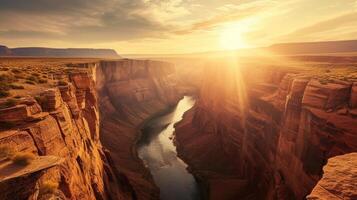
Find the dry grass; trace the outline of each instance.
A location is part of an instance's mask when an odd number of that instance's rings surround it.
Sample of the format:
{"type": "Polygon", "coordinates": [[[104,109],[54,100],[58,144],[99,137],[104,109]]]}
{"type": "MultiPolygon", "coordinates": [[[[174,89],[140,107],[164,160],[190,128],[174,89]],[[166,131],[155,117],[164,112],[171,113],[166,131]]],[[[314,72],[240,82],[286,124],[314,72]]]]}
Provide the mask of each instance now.
{"type": "Polygon", "coordinates": [[[58,183],[53,181],[49,181],[51,180],[44,182],[40,187],[40,194],[42,195],[46,194],[50,194],[54,193],[57,189],[58,187],[58,183]]]}
{"type": "Polygon", "coordinates": [[[17,104],[17,100],[13,98],[8,98],[10,99],[7,99],[4,103],[0,104],[0,109],[2,109],[12,107],[16,105],[17,104]]]}

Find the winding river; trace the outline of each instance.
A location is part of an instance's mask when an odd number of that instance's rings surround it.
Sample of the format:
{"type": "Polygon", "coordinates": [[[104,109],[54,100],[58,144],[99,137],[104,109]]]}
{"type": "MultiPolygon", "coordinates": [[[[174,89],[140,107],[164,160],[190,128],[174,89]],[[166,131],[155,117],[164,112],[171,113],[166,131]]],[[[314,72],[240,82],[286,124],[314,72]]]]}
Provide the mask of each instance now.
{"type": "Polygon", "coordinates": [[[173,143],[172,139],[174,131],[173,125],[182,119],[183,114],[193,106],[195,101],[191,97],[185,96],[171,112],[153,119],[146,124],[142,130],[144,134],[138,144],[138,152],[139,156],[144,162],[150,170],[156,184],[160,189],[160,198],[163,200],[195,200],[199,199],[199,192],[197,184],[192,174],[189,173],[186,169],[187,165],[177,156],[176,148],[173,143]]]}

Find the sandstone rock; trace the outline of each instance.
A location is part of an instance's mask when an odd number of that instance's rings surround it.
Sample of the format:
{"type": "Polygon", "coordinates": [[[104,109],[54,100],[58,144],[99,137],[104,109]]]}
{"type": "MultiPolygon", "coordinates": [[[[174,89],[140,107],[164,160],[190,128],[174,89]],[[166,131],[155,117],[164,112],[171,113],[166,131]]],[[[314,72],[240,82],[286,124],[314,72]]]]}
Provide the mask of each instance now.
{"type": "Polygon", "coordinates": [[[312,80],[308,83],[303,99],[303,105],[309,106],[322,109],[336,109],[337,107],[342,105],[348,101],[350,95],[350,91],[351,85],[349,84],[336,83],[330,82],[326,84],[322,84],[317,80],[312,80]]]}
{"type": "Polygon", "coordinates": [[[350,101],[349,102],[350,106],[352,109],[357,108],[357,82],[354,82],[352,86],[351,93],[350,101]]]}
{"type": "Polygon", "coordinates": [[[45,118],[48,114],[49,113],[41,112],[40,106],[36,103],[32,104],[34,105],[28,105],[22,104],[11,107],[10,108],[0,109],[0,122],[16,125],[14,124],[22,124],[26,122],[38,120],[45,118]]]}
{"type": "Polygon", "coordinates": [[[41,104],[42,108],[46,111],[50,111],[48,112],[54,111],[62,105],[63,101],[61,97],[61,96],[60,92],[58,88],[53,88],[55,89],[49,89],[44,92],[41,96],[43,96],[44,100],[41,104]]]}
{"type": "Polygon", "coordinates": [[[314,188],[311,193],[307,198],[309,200],[337,200],[342,199],[351,200],[357,198],[357,175],[357,153],[352,153],[339,156],[337,156],[329,159],[327,164],[323,167],[324,173],[322,178],[314,188]]]}

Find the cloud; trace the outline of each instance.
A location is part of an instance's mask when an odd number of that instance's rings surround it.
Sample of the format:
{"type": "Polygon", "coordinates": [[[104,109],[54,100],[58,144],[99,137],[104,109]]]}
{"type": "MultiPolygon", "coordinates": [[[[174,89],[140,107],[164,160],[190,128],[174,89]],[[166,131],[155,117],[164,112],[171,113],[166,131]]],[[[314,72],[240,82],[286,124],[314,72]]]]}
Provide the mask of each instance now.
{"type": "Polygon", "coordinates": [[[99,0],[29,0],[25,1],[19,0],[0,0],[0,37],[2,40],[18,38],[25,38],[26,34],[29,34],[30,38],[38,38],[79,42],[88,42],[117,41],[147,37],[156,37],[171,29],[171,25],[165,22],[189,13],[190,12],[181,6],[184,2],[181,0],[168,0],[164,1],[154,0],[109,0],[105,1],[99,0]]]}
{"type": "MultiPolygon", "coordinates": [[[[342,28],[351,26],[352,27],[357,27],[357,12],[349,12],[334,17],[322,20],[318,22],[298,29],[282,36],[280,36],[281,39],[298,38],[301,40],[304,40],[315,39],[317,35],[320,35],[326,32],[330,32],[334,30],[342,29],[342,28]]],[[[329,37],[333,38],[338,36],[338,34],[343,34],[343,32],[337,32],[336,35],[329,35],[329,37]]]]}
{"type": "Polygon", "coordinates": [[[228,22],[237,21],[244,19],[253,15],[267,7],[267,6],[268,5],[254,2],[252,3],[239,5],[229,4],[224,5],[216,9],[222,11],[221,13],[212,17],[208,19],[197,21],[187,27],[180,30],[176,30],[172,32],[179,35],[181,35],[189,34],[195,31],[204,30],[206,30],[217,26],[228,22]]]}

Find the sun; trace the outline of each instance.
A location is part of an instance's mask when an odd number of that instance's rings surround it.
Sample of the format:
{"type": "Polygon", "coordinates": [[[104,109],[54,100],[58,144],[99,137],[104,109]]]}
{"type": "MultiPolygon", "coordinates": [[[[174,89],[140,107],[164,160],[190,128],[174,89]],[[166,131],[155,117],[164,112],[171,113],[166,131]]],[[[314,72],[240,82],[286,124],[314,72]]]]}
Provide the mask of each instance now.
{"type": "Polygon", "coordinates": [[[249,46],[246,42],[242,36],[244,34],[245,30],[243,25],[239,23],[235,23],[231,24],[228,24],[222,28],[222,30],[220,33],[220,39],[219,37],[220,45],[221,49],[227,50],[231,50],[243,48],[248,48],[249,46]]]}

